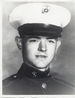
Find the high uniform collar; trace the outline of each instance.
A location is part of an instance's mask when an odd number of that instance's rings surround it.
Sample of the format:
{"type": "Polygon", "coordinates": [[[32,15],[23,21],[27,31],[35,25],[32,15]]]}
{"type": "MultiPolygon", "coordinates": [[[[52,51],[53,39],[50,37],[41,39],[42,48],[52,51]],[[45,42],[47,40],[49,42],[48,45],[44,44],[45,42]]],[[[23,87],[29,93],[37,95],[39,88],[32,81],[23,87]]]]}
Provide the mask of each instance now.
{"type": "Polygon", "coordinates": [[[50,69],[47,69],[47,70],[43,72],[36,69],[32,67],[28,66],[28,65],[23,63],[17,74],[20,78],[23,78],[25,76],[32,78],[43,78],[51,76],[50,75],[50,69]]]}

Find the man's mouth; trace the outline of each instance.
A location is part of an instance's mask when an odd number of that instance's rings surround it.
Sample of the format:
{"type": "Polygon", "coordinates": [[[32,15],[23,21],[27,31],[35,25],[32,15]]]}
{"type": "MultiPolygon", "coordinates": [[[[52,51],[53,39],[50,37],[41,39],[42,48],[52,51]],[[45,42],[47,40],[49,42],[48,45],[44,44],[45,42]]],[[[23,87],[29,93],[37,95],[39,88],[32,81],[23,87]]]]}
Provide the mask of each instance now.
{"type": "Polygon", "coordinates": [[[40,58],[38,57],[42,58],[46,58],[48,56],[44,55],[36,55],[37,58],[40,58]]]}

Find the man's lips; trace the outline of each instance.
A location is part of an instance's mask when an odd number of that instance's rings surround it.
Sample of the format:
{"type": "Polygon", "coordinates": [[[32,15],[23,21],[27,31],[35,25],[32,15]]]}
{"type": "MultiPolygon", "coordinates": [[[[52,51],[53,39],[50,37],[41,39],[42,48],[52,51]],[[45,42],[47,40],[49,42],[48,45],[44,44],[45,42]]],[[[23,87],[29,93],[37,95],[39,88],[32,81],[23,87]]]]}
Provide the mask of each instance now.
{"type": "Polygon", "coordinates": [[[48,56],[44,55],[36,55],[37,59],[38,57],[45,58],[48,56]]]}

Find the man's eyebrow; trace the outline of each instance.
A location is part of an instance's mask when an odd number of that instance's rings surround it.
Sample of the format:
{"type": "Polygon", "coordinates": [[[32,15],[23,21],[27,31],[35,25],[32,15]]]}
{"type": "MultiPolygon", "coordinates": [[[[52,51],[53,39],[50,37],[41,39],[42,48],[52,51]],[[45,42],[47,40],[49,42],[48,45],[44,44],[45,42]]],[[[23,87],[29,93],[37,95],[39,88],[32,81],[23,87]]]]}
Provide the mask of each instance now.
{"type": "Polygon", "coordinates": [[[46,39],[53,39],[57,40],[57,38],[52,38],[54,37],[47,36],[46,39]]]}
{"type": "Polygon", "coordinates": [[[48,36],[47,35],[46,39],[55,39],[53,38],[52,38],[48,36]]]}
{"type": "Polygon", "coordinates": [[[26,36],[26,38],[36,38],[40,39],[42,37],[38,36],[26,36]]]}

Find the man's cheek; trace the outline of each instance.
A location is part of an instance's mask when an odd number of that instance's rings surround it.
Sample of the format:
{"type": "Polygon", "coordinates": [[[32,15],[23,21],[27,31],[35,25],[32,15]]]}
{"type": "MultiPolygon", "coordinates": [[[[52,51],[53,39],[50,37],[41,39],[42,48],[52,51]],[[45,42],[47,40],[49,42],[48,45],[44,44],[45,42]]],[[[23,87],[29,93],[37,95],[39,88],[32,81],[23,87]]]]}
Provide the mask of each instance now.
{"type": "Polygon", "coordinates": [[[27,49],[27,54],[28,58],[33,58],[35,54],[34,51],[34,49],[30,48],[27,49]]]}

